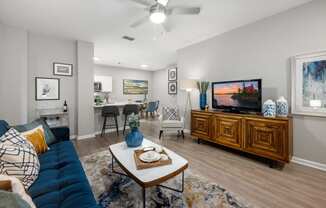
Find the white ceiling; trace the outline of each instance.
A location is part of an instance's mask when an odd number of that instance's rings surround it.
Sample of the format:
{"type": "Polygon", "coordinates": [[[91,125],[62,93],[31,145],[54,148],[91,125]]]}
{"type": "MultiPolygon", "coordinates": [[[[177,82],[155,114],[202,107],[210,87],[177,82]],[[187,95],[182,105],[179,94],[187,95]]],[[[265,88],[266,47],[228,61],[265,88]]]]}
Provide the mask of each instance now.
{"type": "Polygon", "coordinates": [[[197,16],[171,16],[168,20],[172,27],[172,31],[162,35],[163,29],[159,26],[149,22],[135,29],[128,27],[131,23],[146,14],[143,8],[137,4],[128,0],[0,0],[0,21],[6,24],[24,28],[34,32],[75,39],[89,41],[95,43],[95,56],[100,58],[99,64],[119,66],[134,68],[140,68],[141,63],[149,66],[146,70],[156,70],[164,68],[176,62],[176,51],[181,48],[258,20],[281,12],[312,0],[190,0],[170,0],[170,5],[201,6],[202,12],[197,16]],[[135,42],[129,42],[121,38],[124,34],[136,38],[135,42]]]}

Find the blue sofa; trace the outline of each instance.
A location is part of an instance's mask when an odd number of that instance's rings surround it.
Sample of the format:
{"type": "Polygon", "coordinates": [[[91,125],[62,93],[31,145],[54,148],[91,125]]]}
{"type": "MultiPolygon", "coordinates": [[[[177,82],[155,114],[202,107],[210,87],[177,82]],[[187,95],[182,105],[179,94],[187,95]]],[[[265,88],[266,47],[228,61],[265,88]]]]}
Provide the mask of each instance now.
{"type": "MultiPolygon", "coordinates": [[[[29,189],[28,192],[32,198],[35,205],[39,208],[87,208],[98,207],[85,174],[73,145],[69,138],[69,128],[53,128],[52,131],[56,138],[56,142],[50,145],[50,150],[44,153],[39,156],[40,166],[39,176],[29,189]]],[[[8,123],[0,119],[0,137],[9,129],[8,123]]]]}

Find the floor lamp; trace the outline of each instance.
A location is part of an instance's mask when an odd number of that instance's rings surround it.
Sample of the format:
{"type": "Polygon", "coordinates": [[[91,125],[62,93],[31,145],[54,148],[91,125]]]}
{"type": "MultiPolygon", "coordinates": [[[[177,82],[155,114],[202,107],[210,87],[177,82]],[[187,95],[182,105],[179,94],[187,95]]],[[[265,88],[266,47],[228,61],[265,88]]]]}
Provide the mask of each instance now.
{"type": "Polygon", "coordinates": [[[192,107],[191,98],[190,94],[192,90],[196,88],[196,80],[192,80],[188,79],[190,80],[181,80],[180,83],[180,88],[181,90],[185,90],[187,94],[185,110],[184,115],[184,119],[186,119],[187,112],[188,110],[188,106],[191,108],[189,108],[191,111],[192,107]]]}

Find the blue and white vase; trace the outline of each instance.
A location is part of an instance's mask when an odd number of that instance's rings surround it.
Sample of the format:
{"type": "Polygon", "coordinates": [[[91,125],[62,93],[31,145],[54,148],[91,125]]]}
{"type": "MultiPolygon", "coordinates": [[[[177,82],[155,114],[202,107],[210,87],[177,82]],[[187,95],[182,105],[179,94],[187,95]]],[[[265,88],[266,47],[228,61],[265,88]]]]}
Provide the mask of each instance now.
{"type": "Polygon", "coordinates": [[[276,115],[276,103],[273,101],[269,99],[269,100],[266,101],[263,105],[263,113],[264,117],[275,117],[276,115]]]}
{"type": "Polygon", "coordinates": [[[289,108],[287,100],[282,96],[276,101],[276,112],[277,116],[283,117],[287,117],[288,116],[289,108]]]}
{"type": "Polygon", "coordinates": [[[143,141],[143,135],[139,130],[138,128],[132,128],[131,132],[125,137],[125,141],[126,141],[128,147],[137,147],[141,145],[143,141]]]}

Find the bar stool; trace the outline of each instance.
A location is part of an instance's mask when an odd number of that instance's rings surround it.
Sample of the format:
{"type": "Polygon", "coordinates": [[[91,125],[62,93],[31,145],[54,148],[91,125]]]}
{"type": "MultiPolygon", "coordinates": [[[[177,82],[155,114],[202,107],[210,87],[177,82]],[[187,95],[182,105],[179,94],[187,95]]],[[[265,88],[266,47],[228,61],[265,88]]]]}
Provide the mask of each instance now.
{"type": "Polygon", "coordinates": [[[116,127],[117,134],[119,137],[119,131],[117,117],[118,117],[120,113],[119,112],[119,108],[116,106],[104,106],[102,109],[102,117],[104,117],[103,128],[102,126],[101,136],[104,136],[106,128],[109,127],[116,127]],[[107,119],[110,118],[114,118],[115,124],[107,124],[107,119]]]}
{"type": "Polygon", "coordinates": [[[137,114],[139,113],[139,106],[134,104],[129,104],[125,105],[123,109],[123,113],[125,117],[124,125],[123,134],[125,133],[125,130],[128,116],[132,114],[132,113],[137,114]]]}

